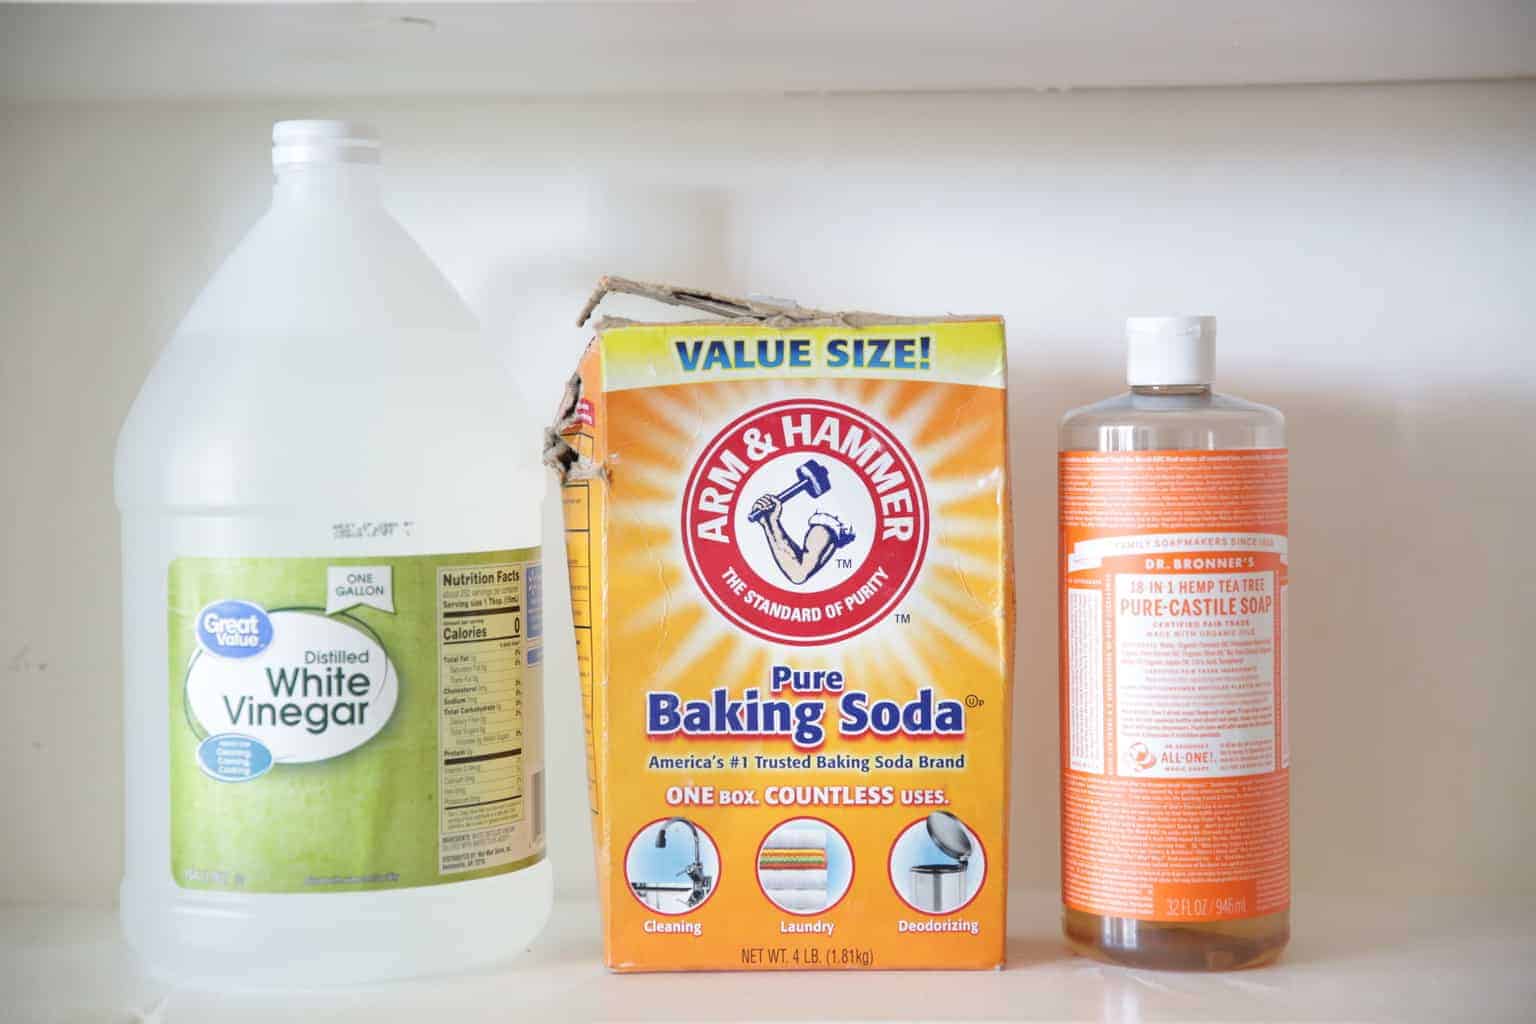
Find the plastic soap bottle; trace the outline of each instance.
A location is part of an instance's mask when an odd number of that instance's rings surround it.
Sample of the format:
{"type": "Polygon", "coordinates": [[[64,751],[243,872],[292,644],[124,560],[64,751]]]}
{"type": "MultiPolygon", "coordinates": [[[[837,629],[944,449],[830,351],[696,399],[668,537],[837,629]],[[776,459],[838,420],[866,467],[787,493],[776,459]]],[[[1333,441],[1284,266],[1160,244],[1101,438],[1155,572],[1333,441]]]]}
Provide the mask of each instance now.
{"type": "Polygon", "coordinates": [[[365,127],[337,122],[292,120],[273,129],[273,205],[206,286],[152,369],[118,437],[115,485],[121,513],[124,583],[126,859],[120,910],[127,938],[157,974],[247,986],[311,986],[464,969],[521,951],[548,919],[553,883],[544,857],[539,436],[513,396],[513,385],[455,290],[385,208],[380,189],[380,142],[365,127]]]}
{"type": "Polygon", "coordinates": [[[1289,938],[1289,758],[1285,647],[1287,611],[1287,456],[1283,418],[1277,410],[1213,392],[1216,324],[1212,317],[1134,317],[1126,323],[1129,392],[1070,412],[1060,426],[1059,487],[1061,657],[1060,662],[1063,897],[1064,931],[1073,949],[1099,958],[1147,968],[1218,970],[1258,965],[1277,957],[1289,938]]]}

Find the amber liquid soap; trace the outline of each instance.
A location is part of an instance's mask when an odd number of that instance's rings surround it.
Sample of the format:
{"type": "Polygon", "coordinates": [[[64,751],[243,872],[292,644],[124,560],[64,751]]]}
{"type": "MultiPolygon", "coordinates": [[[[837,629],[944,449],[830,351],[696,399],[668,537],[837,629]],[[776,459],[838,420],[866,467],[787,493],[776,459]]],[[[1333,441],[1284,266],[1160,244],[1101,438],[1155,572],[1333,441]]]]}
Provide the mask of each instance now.
{"type": "Polygon", "coordinates": [[[1060,425],[1062,520],[1061,584],[1062,624],[1063,923],[1067,943],[1078,953],[1125,965],[1157,969],[1220,970],[1257,966],[1276,958],[1289,940],[1289,745],[1284,726],[1285,422],[1278,410],[1212,391],[1215,323],[1210,317],[1138,317],[1127,322],[1129,391],[1067,413],[1060,425]],[[1233,849],[1258,849],[1250,860],[1187,856],[1214,832],[1235,836],[1233,849]]]}

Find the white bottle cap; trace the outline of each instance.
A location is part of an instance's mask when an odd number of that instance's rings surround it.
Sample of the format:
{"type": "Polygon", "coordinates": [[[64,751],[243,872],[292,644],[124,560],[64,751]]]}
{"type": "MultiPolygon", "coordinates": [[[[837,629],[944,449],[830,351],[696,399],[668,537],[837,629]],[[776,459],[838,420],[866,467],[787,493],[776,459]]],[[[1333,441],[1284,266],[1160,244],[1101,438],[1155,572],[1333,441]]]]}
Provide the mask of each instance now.
{"type": "Polygon", "coordinates": [[[299,164],[379,163],[381,157],[379,135],[369,126],[355,122],[328,120],[289,120],[275,123],[272,132],[272,159],[274,168],[299,164]]]}
{"type": "Polygon", "coordinates": [[[1208,385],[1214,381],[1216,318],[1212,316],[1146,316],[1127,318],[1125,326],[1127,349],[1127,383],[1132,386],[1161,386],[1208,385]]]}

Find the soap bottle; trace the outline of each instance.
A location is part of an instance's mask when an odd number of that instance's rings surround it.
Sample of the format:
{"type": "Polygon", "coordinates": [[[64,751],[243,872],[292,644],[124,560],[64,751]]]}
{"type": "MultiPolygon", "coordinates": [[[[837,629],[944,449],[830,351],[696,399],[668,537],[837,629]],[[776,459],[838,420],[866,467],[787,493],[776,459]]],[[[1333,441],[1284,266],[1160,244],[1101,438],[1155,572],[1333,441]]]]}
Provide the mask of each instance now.
{"type": "Polygon", "coordinates": [[[153,973],[203,984],[291,987],[357,982],[471,968],[521,952],[551,912],[552,876],[544,854],[540,509],[544,485],[538,426],[515,398],[515,386],[458,294],[384,206],[378,137],[360,124],[289,120],[273,128],[273,204],[206,286],[150,371],[119,435],[115,471],[123,556],[125,861],[120,916],[128,940],[153,973]]]}
{"type": "Polygon", "coordinates": [[[1060,663],[1063,922],[1067,942],[1078,953],[1145,968],[1217,970],[1255,966],[1276,958],[1289,938],[1289,750],[1285,647],[1288,582],[1285,419],[1276,409],[1213,392],[1216,323],[1211,316],[1132,317],[1126,324],[1128,392],[1067,413],[1059,431],[1060,663]]]}

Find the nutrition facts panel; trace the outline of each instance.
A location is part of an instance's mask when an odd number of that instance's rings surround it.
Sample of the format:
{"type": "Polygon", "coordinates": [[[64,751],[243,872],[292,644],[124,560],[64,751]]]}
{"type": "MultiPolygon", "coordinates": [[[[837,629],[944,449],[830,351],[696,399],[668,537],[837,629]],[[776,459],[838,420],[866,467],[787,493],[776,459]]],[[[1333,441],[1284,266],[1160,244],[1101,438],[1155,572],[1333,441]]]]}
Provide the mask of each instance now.
{"type": "Polygon", "coordinates": [[[525,819],[524,798],[523,716],[525,660],[524,633],[528,625],[527,564],[439,568],[439,793],[440,821],[439,872],[445,874],[499,866],[524,854],[527,840],[519,841],[517,825],[525,819]]]}

